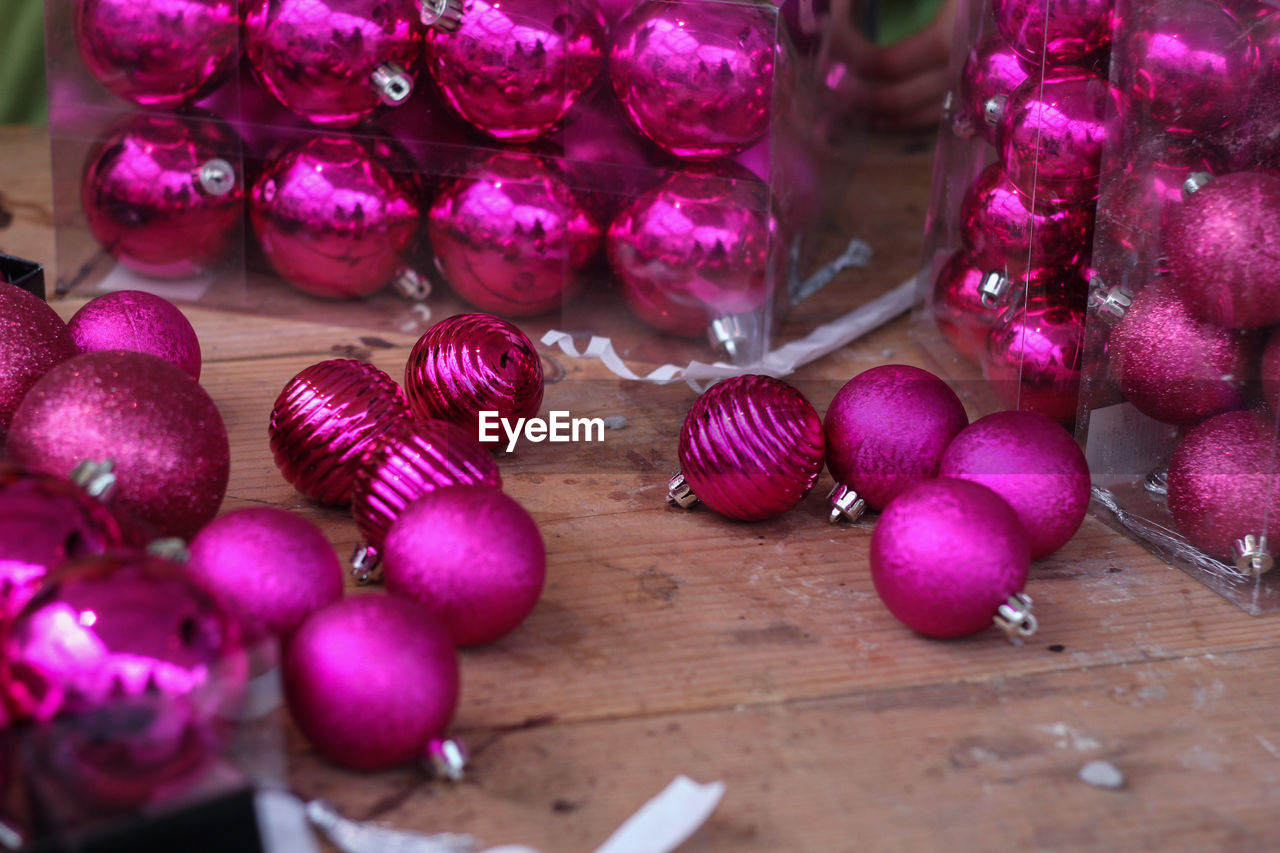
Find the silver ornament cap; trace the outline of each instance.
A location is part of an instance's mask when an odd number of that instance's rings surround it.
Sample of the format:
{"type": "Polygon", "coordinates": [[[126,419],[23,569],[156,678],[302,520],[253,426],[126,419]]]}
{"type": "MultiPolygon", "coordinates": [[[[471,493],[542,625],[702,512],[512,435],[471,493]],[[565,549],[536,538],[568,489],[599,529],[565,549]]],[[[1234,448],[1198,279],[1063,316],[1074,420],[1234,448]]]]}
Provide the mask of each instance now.
{"type": "Polygon", "coordinates": [[[383,104],[393,107],[400,106],[409,100],[413,90],[413,79],[403,67],[394,62],[387,62],[378,66],[371,74],[369,80],[383,104]]]}
{"type": "Polygon", "coordinates": [[[1033,612],[1033,602],[1030,596],[1022,592],[1016,592],[1003,604],[999,606],[993,621],[1006,635],[1013,644],[1020,645],[1024,639],[1033,635],[1038,630],[1038,621],[1033,612]]]}
{"type": "Polygon", "coordinates": [[[699,498],[693,493],[682,472],[678,472],[668,481],[668,490],[667,501],[685,509],[689,509],[699,502],[699,498]]]}
{"type": "Polygon", "coordinates": [[[1274,557],[1270,549],[1267,536],[1250,534],[1236,540],[1233,546],[1233,555],[1236,567],[1242,572],[1253,577],[1258,577],[1270,571],[1274,565],[1274,557]]]}
{"type": "Polygon", "coordinates": [[[866,511],[866,502],[853,489],[843,484],[837,483],[828,495],[828,500],[832,506],[828,518],[829,523],[837,523],[843,519],[852,522],[857,521],[866,511]]]}

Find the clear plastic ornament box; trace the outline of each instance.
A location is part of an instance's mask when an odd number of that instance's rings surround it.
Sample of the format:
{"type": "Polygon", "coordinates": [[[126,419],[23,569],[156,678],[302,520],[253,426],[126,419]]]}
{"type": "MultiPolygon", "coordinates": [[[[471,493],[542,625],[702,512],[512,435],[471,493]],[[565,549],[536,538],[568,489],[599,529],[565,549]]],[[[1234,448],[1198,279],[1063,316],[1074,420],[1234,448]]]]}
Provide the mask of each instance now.
{"type": "MultiPolygon", "coordinates": [[[[856,195],[849,190],[857,132],[831,121],[819,75],[826,55],[821,0],[786,0],[800,8],[791,26],[772,3],[712,0],[724,8],[752,7],[767,15],[769,36],[776,44],[773,91],[767,132],[747,150],[711,165],[731,177],[702,178],[703,187],[758,181],[760,192],[723,201],[726,211],[747,207],[771,228],[764,249],[754,245],[763,291],[746,302],[730,293],[705,306],[705,322],[675,334],[653,328],[628,308],[602,247],[578,270],[561,261],[563,278],[578,285],[578,292],[551,309],[531,315],[477,307],[457,295],[438,266],[425,226],[427,208],[445,187],[464,180],[472,165],[503,150],[519,151],[565,174],[575,197],[601,225],[656,184],[698,167],[668,155],[626,126],[605,70],[548,137],[520,146],[501,144],[454,116],[444,104],[425,64],[414,71],[414,95],[400,107],[381,107],[355,127],[323,131],[281,106],[259,83],[242,52],[238,73],[194,106],[180,110],[194,125],[231,130],[243,141],[219,153],[245,191],[282,150],[325,132],[400,147],[409,155],[386,157],[382,163],[394,172],[412,175],[422,189],[423,235],[402,266],[413,275],[395,275],[378,292],[356,299],[326,299],[304,294],[279,278],[257,243],[246,212],[235,221],[230,248],[215,262],[192,274],[145,275],[121,265],[91,232],[81,200],[86,163],[103,137],[146,110],[113,94],[91,74],[80,54],[73,17],[76,0],[45,0],[57,259],[56,295],[90,296],[114,289],[146,289],[181,303],[417,335],[441,319],[467,310],[490,310],[515,321],[536,337],[552,327],[569,333],[581,349],[594,334],[609,337],[622,357],[650,363],[726,360],[751,363],[777,342],[790,312],[787,337],[801,335],[881,294],[888,285],[838,276],[815,296],[805,292],[821,281],[858,232],[856,195]],[[629,156],[613,156],[609,133],[625,135],[629,156]]],[[[699,245],[705,256],[672,276],[687,276],[719,262],[715,254],[744,250],[711,242],[699,245]]],[[[674,11],[705,7],[708,0],[662,3],[674,11]]],[[[499,289],[521,284],[502,280],[499,289]]]]}

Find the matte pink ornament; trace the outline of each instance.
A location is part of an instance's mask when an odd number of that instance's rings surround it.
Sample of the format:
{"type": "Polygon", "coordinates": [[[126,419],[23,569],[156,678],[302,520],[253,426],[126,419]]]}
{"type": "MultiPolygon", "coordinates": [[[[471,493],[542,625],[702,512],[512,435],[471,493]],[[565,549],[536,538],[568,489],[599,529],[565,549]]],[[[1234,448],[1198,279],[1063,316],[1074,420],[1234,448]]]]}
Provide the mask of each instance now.
{"type": "Polygon", "coordinates": [[[988,415],[969,425],[958,434],[942,455],[938,477],[966,480],[986,486],[1005,500],[1014,511],[1028,534],[1032,560],[1048,556],[1068,542],[1079,528],[1086,514],[1090,498],[1090,473],[1084,455],[1071,435],[1061,426],[1038,413],[1025,411],[1006,411],[988,415]]]}
{"type": "Polygon", "coordinates": [[[849,380],[833,398],[824,421],[827,463],[836,484],[852,490],[872,509],[882,510],[897,496],[917,482],[936,477],[942,454],[955,435],[969,423],[962,402],[944,381],[924,369],[892,363],[866,370],[849,380]]]}
{"type": "Polygon", "coordinates": [[[480,411],[496,412],[498,417],[512,421],[536,415],[543,399],[544,379],[541,359],[529,338],[513,324],[488,314],[471,313],[453,316],[431,327],[413,346],[406,365],[404,385],[410,407],[417,418],[447,420],[469,429],[476,436],[480,411]]]}
{"type": "Polygon", "coordinates": [[[254,185],[249,204],[252,227],[272,267],[291,285],[313,296],[336,299],[365,297],[377,292],[402,271],[419,235],[421,212],[416,178],[394,168],[410,169],[407,153],[402,160],[379,156],[375,144],[362,138],[323,135],[309,138],[279,154],[254,185]]]}
{"type": "Polygon", "coordinates": [[[1238,411],[1219,415],[1191,428],[1185,433],[1170,462],[1168,474],[1168,508],[1178,528],[1193,546],[1216,558],[1231,561],[1235,558],[1235,542],[1246,536],[1274,536],[1274,526],[1280,506],[1280,472],[1277,468],[1277,445],[1271,418],[1254,412],[1238,411]]]}
{"type": "Polygon", "coordinates": [[[1005,407],[1038,412],[1065,426],[1074,422],[1079,394],[1085,317],[1078,297],[1038,293],[1034,293],[1022,303],[1012,305],[1001,313],[991,330],[983,363],[983,370],[997,397],[1005,407]]]}
{"type": "Polygon", "coordinates": [[[775,517],[797,505],[808,494],[822,469],[824,446],[821,420],[805,396],[789,384],[771,377],[750,374],[719,381],[697,399],[685,418],[679,441],[680,474],[672,481],[669,499],[687,508],[699,499],[718,513],[740,521],[757,521],[775,517]]]}
{"type": "MultiPolygon", "coordinates": [[[[1002,38],[992,34],[970,50],[963,68],[960,83],[960,90],[965,112],[965,121],[985,140],[993,145],[999,146],[1000,120],[1008,98],[1029,76],[1028,66],[1002,38]]],[[[1038,67],[1038,61],[1031,66],[1038,67]]]]}
{"type": "Polygon", "coordinates": [[[465,0],[460,27],[452,32],[431,31],[426,40],[427,64],[446,101],[467,121],[498,139],[510,142],[532,141],[548,133],[601,73],[604,63],[605,35],[603,18],[592,0],[526,0],[514,5],[494,0],[465,0]]]}
{"type": "Polygon", "coordinates": [[[77,354],[76,344],[65,323],[47,303],[17,286],[0,281],[0,441],[6,434],[15,411],[30,388],[55,365],[77,354]]]}
{"type": "Polygon", "coordinates": [[[1280,323],[1280,246],[1280,177],[1259,172],[1240,172],[1218,177],[1194,193],[1173,215],[1163,244],[1172,280],[1192,313],[1202,320],[1229,328],[1256,328],[1280,323]]]}
{"type": "Polygon", "coordinates": [[[409,418],[408,404],[399,386],[386,373],[367,363],[348,359],[334,359],[312,365],[297,374],[281,391],[273,407],[268,433],[275,461],[287,481],[304,494],[323,503],[341,506],[351,502],[356,472],[365,449],[396,423],[409,418]]]}
{"type": "Polygon", "coordinates": [[[453,715],[459,696],[459,666],[456,652],[443,626],[418,603],[381,594],[349,597],[309,617],[288,645],[283,664],[283,679],[286,702],[300,730],[320,754],[341,766],[362,770],[386,769],[425,758],[430,740],[442,734],[453,715]]]}
{"type": "Polygon", "coordinates": [[[228,255],[239,240],[244,194],[243,177],[235,164],[239,163],[243,144],[231,126],[211,118],[147,113],[136,113],[117,122],[89,151],[81,183],[81,202],[89,228],[102,247],[126,267],[147,276],[165,279],[189,278],[209,271],[228,255]]]}
{"type": "Polygon", "coordinates": [[[76,0],[73,7],[76,44],[87,69],[109,90],[127,100],[151,108],[170,109],[198,101],[226,82],[234,73],[240,54],[240,7],[237,0],[154,0],[145,3],[134,0],[76,0]]]}
{"type": "Polygon", "coordinates": [[[388,593],[416,600],[440,620],[455,645],[468,646],[494,642],[516,629],[532,611],[540,598],[546,574],[545,545],[535,522],[519,503],[496,489],[485,486],[453,486],[435,490],[407,506],[389,530],[383,550],[383,579],[388,593]]]}
{"type": "Polygon", "coordinates": [[[667,3],[650,0],[639,5],[616,29],[608,66],[612,85],[632,123],[654,142],[679,157],[703,160],[720,158],[747,149],[766,134],[773,116],[775,76],[785,72],[785,57],[776,43],[777,16],[767,8],[748,4],[667,3]]]}
{"type": "Polygon", "coordinates": [[[482,310],[513,316],[537,315],[559,308],[580,288],[578,277],[600,249],[601,228],[570,191],[562,168],[532,154],[515,151],[497,151],[486,157],[440,192],[429,212],[428,229],[438,268],[458,295],[482,310]]]}
{"type": "Polygon", "coordinates": [[[212,595],[193,583],[178,565],[154,556],[96,556],[55,569],[15,621],[5,640],[4,691],[21,718],[36,723],[28,729],[31,760],[26,769],[74,803],[92,809],[134,809],[173,795],[197,781],[212,764],[229,736],[229,721],[238,710],[248,675],[247,655],[235,622],[212,595]]]}
{"type": "Polygon", "coordinates": [[[1144,414],[1169,424],[1192,425],[1215,415],[1245,407],[1245,386],[1250,377],[1257,354],[1257,340],[1250,334],[1212,325],[1193,316],[1174,288],[1155,281],[1138,293],[1120,321],[1112,329],[1107,349],[1113,374],[1125,398],[1144,414]]]}
{"type": "Polygon", "coordinates": [[[980,289],[985,274],[975,266],[965,250],[961,249],[951,255],[941,269],[934,283],[930,310],[941,334],[950,346],[963,356],[976,360],[985,349],[988,333],[997,315],[997,311],[983,304],[980,289]]]}
{"type": "Polygon", "coordinates": [[[877,594],[890,612],[911,629],[934,638],[955,638],[975,634],[990,626],[1002,605],[1024,588],[1029,573],[1030,551],[1028,536],[1013,509],[995,492],[974,482],[945,478],[918,482],[895,499],[883,512],[871,537],[870,572],[877,594]]]}
{"type": "Polygon", "coordinates": [[[177,366],[151,355],[120,350],[82,354],[60,364],[35,384],[15,414],[5,448],[14,463],[59,476],[66,476],[82,461],[112,460],[117,478],[112,504],[168,536],[190,537],[215,516],[227,491],[230,457],[227,433],[216,405],[200,385],[177,366]]]}
{"type": "Polygon", "coordinates": [[[1086,63],[1090,55],[1109,48],[1111,43],[1114,0],[1000,0],[992,0],[992,13],[999,31],[1014,51],[1036,68],[1086,63]]]}
{"type": "Polygon", "coordinates": [[[81,353],[118,349],[146,353],[174,363],[198,381],[202,364],[200,344],[193,327],[180,310],[164,298],[141,291],[117,291],[94,298],[77,311],[67,325],[81,353]]]}

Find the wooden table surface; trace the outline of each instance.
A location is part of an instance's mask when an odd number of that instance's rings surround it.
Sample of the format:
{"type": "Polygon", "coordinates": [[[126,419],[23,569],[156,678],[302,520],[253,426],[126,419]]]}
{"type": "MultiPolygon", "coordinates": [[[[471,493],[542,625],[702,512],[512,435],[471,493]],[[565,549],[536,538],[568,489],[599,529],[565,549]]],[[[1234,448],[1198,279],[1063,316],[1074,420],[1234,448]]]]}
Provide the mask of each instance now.
{"type": "MultiPolygon", "coordinates": [[[[521,842],[551,853],[589,851],[677,774],[726,782],[727,794],[708,824],[681,849],[694,853],[1052,848],[1105,849],[1265,850],[1280,847],[1280,636],[1277,617],[1250,617],[1091,517],[1062,551],[1033,565],[1029,587],[1043,626],[1032,642],[1016,649],[994,631],[958,642],[927,641],[898,624],[877,601],[866,567],[871,523],[836,529],[823,521],[827,474],[800,508],[772,522],[739,525],[707,512],[670,509],[663,499],[682,417],[694,394],[684,385],[660,387],[618,381],[598,367],[543,350],[552,373],[565,378],[548,386],[545,405],[581,416],[623,415],[629,424],[599,445],[526,445],[499,460],[507,490],[537,518],[550,552],[544,599],[524,626],[495,645],[462,652],[463,694],[454,727],[475,753],[468,778],[456,786],[430,780],[414,769],[357,775],[326,765],[286,726],[289,783],[299,795],[328,797],[347,814],[406,828],[473,833],[491,844],[521,842]],[[1112,762],[1127,779],[1120,791],[1090,787],[1077,774],[1093,758],[1112,762]]],[[[191,309],[206,354],[203,381],[230,429],[233,462],[226,510],[258,504],[286,507],[320,524],[344,558],[357,539],[349,516],[308,503],[283,482],[270,458],[265,428],[275,394],[294,373],[317,360],[354,352],[398,376],[413,338],[191,309]]],[[[867,227],[878,260],[868,275],[886,286],[903,280],[916,265],[932,164],[929,140],[900,138],[878,142],[864,155],[859,173],[884,209],[867,227]]],[[[39,130],[0,130],[0,191],[15,219],[0,235],[0,250],[54,265],[46,134],[39,130]]],[[[925,363],[900,321],[802,370],[796,380],[822,412],[843,380],[883,360],[925,363]]],[[[66,317],[82,302],[56,303],[66,317]]]]}

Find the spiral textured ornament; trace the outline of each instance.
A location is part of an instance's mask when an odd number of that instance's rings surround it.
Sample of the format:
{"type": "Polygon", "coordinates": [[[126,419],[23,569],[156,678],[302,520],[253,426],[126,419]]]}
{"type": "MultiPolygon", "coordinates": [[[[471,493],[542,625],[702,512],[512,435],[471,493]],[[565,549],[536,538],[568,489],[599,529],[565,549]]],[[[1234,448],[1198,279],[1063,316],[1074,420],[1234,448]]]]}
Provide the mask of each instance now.
{"type": "Polygon", "coordinates": [[[822,468],[824,447],[821,420],[808,400],[792,386],[771,377],[749,374],[720,381],[705,392],[694,404],[685,418],[679,441],[680,474],[672,484],[670,499],[687,507],[696,498],[720,514],[745,522],[772,518],[796,506],[812,488],[822,468]]]}
{"type": "Polygon", "coordinates": [[[543,399],[544,379],[541,359],[528,337],[513,324],[488,314],[471,313],[451,317],[430,328],[414,345],[407,361],[404,384],[409,404],[415,416],[422,419],[443,419],[476,431],[479,411],[496,411],[500,418],[513,420],[536,415],[543,399]]]}
{"type": "Polygon", "coordinates": [[[306,496],[333,506],[350,503],[356,474],[364,450],[379,436],[410,415],[403,392],[389,376],[374,366],[356,360],[338,359],[319,363],[302,370],[283,388],[274,405],[269,426],[270,445],[276,462],[286,480],[306,496]]]}

